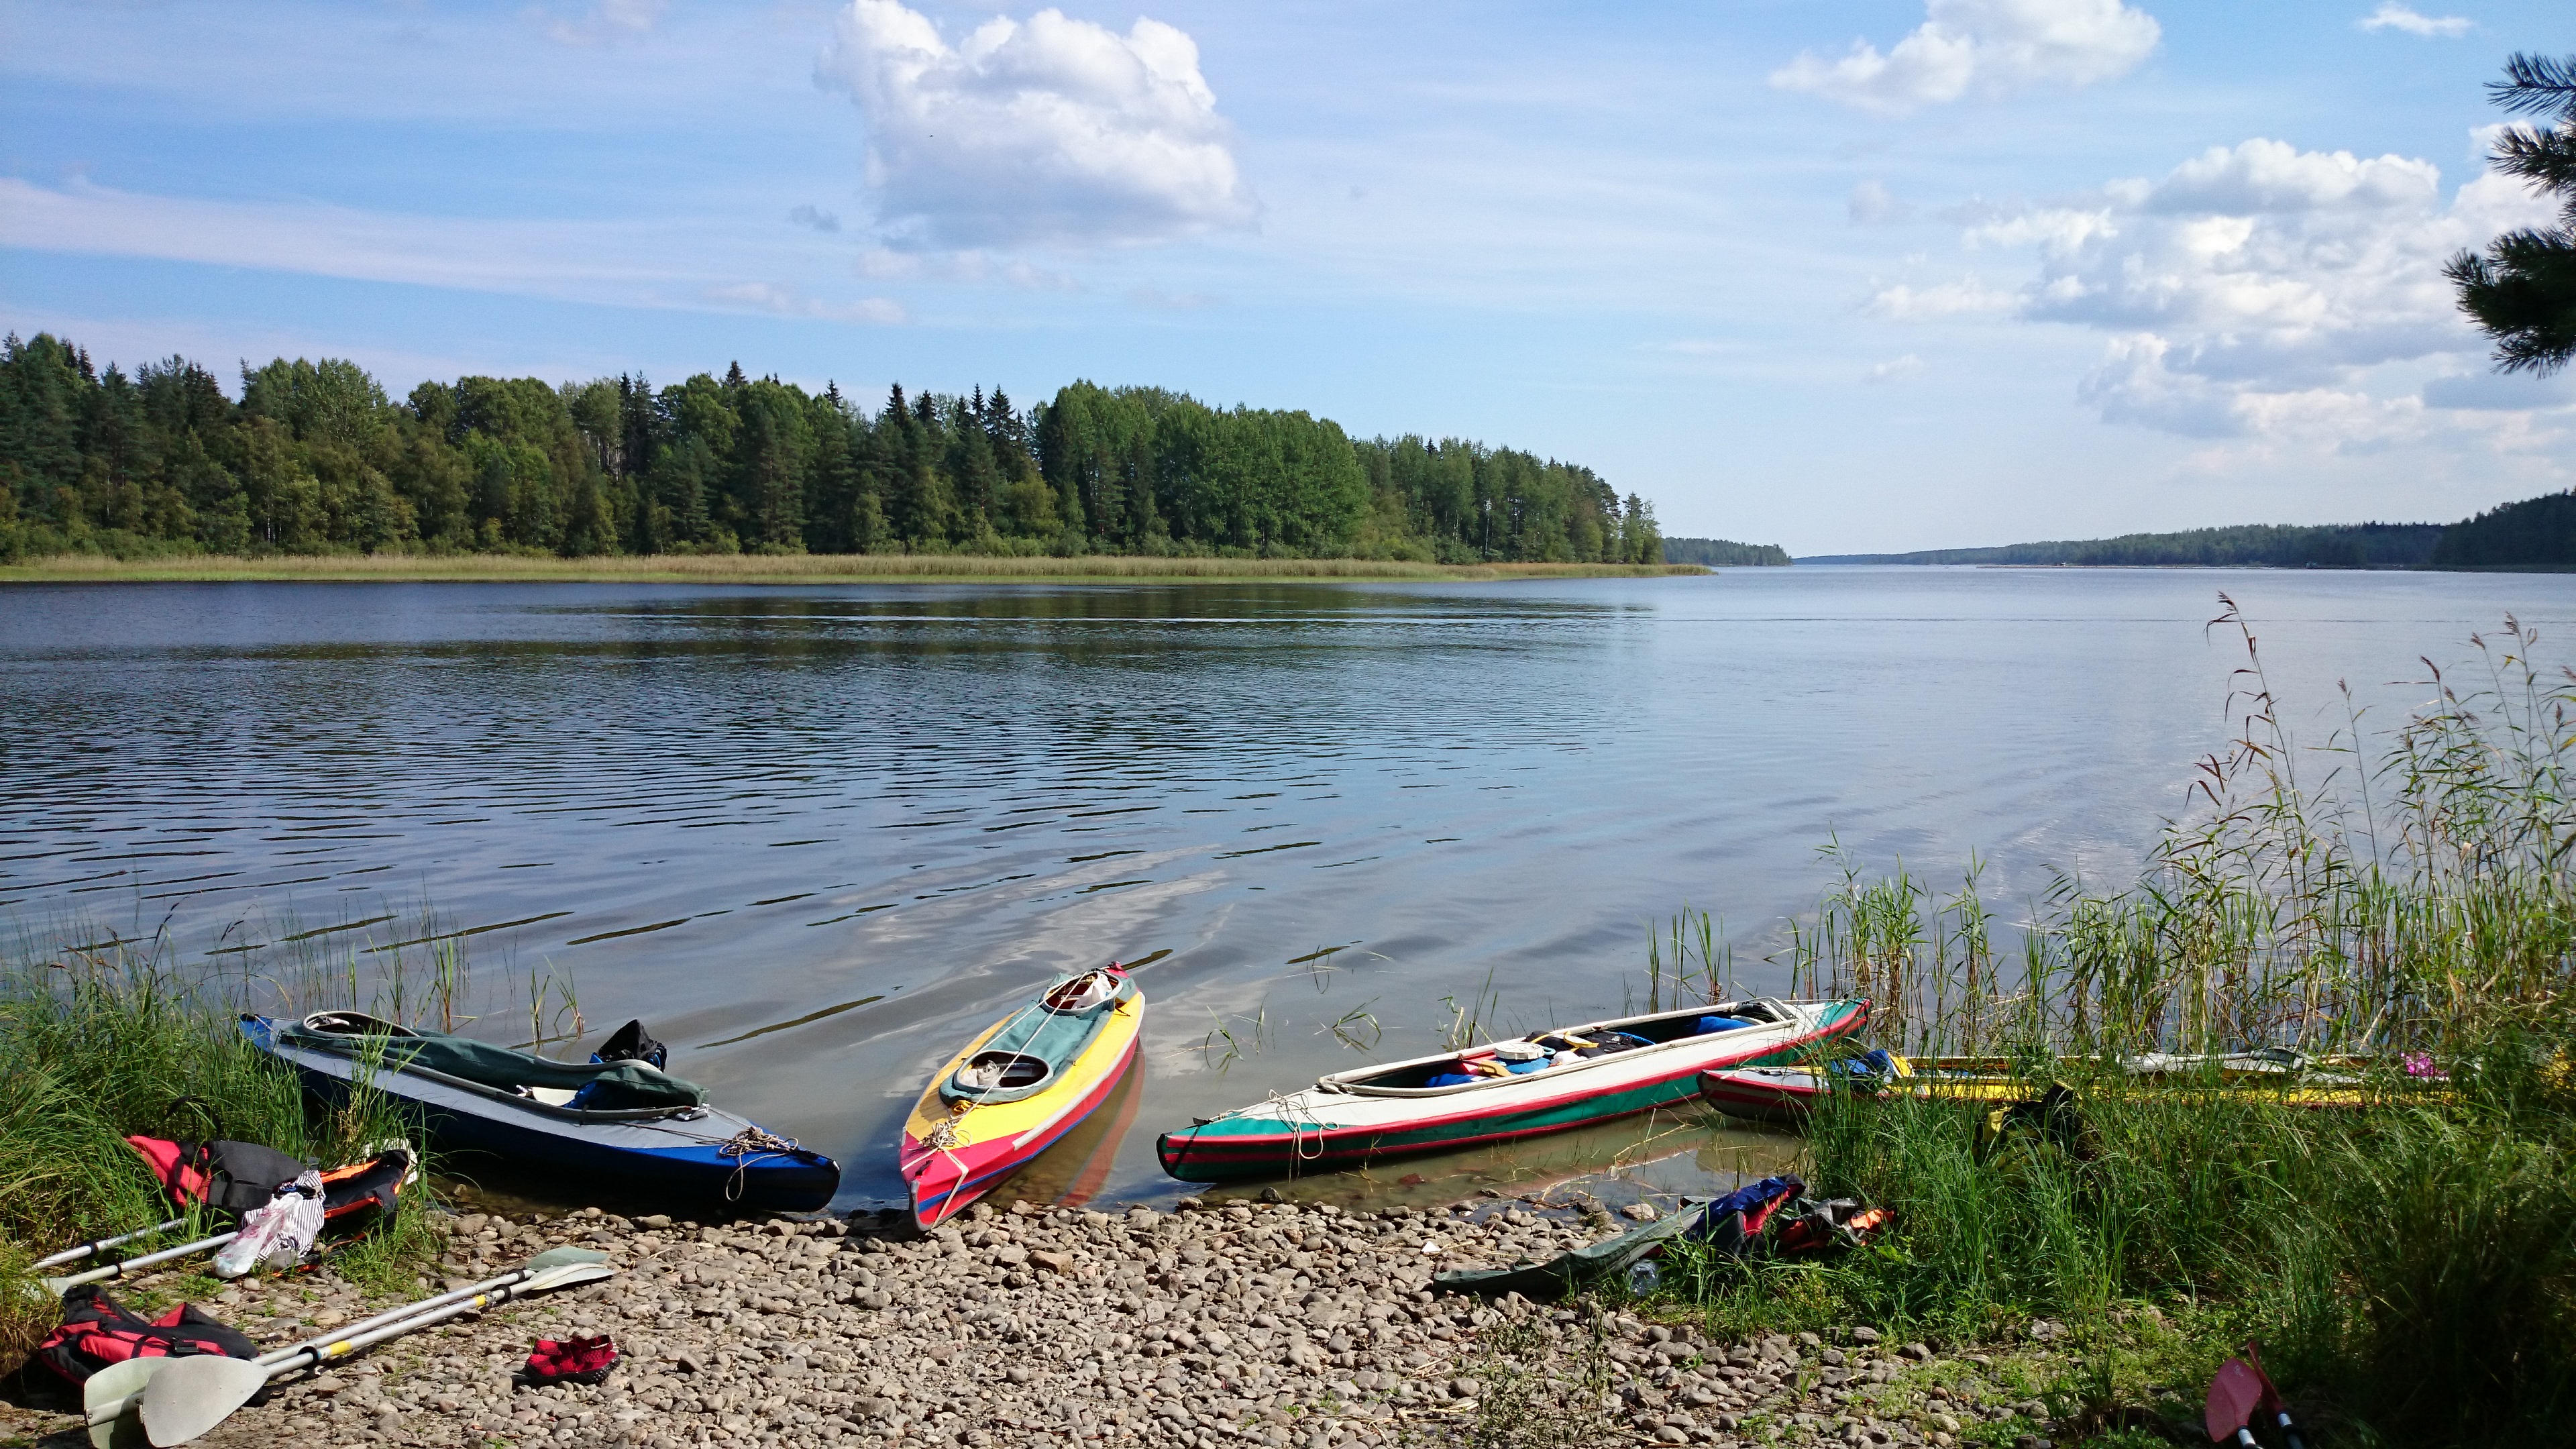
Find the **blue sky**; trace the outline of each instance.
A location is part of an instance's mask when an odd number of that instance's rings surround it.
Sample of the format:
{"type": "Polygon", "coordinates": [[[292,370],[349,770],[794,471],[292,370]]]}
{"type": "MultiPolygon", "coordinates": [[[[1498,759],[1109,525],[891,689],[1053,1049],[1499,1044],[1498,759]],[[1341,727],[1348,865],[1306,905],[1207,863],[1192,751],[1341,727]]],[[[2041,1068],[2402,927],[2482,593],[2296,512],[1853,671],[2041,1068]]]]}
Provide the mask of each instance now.
{"type": "Polygon", "coordinates": [[[2510,51],[2570,48],[2565,6],[2077,0],[1813,4],[1075,3],[1048,10],[926,0],[712,5],[680,0],[216,5],[0,3],[0,323],[72,335],[101,359],[350,356],[392,389],[470,371],[569,380],[634,369],[662,382],[727,364],[854,392],[1002,384],[1023,404],[1078,376],[1325,414],[1356,432],[1469,436],[1583,462],[1656,501],[1667,531],[1784,543],[1795,553],[1953,546],[2224,523],[2442,519],[2576,483],[2576,385],[2495,380],[2435,271],[2442,256],[2549,210],[2481,169],[2487,82],[2510,51]]]}

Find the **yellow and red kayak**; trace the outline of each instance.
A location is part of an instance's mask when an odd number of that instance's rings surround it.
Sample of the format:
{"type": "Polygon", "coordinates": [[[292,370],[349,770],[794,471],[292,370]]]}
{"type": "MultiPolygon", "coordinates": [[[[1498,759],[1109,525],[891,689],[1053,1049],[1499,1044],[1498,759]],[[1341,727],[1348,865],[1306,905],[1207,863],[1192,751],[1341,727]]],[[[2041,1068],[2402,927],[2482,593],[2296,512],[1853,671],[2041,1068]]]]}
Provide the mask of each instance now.
{"type": "Polygon", "coordinates": [[[946,1063],[923,1094],[905,1125],[899,1158],[917,1224],[927,1230],[962,1210],[1089,1116],[1109,1095],[1135,1054],[1145,1001],[1124,968],[1116,964],[1055,982],[1026,1006],[989,1029],[946,1063]]]}

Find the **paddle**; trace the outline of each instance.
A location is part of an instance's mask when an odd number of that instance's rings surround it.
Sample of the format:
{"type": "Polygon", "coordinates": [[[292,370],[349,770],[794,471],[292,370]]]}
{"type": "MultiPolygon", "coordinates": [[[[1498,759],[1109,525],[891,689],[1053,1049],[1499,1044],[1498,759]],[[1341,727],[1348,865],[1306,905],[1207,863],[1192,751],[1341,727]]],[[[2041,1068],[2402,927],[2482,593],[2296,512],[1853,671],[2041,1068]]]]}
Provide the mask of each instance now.
{"type": "MultiPolygon", "coordinates": [[[[602,1264],[606,1256],[594,1250],[564,1247],[537,1254],[509,1273],[415,1303],[405,1304],[300,1344],[276,1350],[245,1362],[261,1365],[281,1363],[311,1348],[327,1348],[330,1344],[504,1287],[527,1284],[523,1291],[537,1291],[560,1283],[535,1284],[533,1280],[553,1270],[602,1264]]],[[[127,1360],[94,1374],[84,1387],[84,1406],[94,1447],[107,1449],[120,1423],[129,1430],[117,1445],[144,1444],[136,1414],[143,1390],[161,1368],[182,1360],[156,1357],[127,1360]]]]}
{"type": "Polygon", "coordinates": [[[122,1244],[163,1232],[184,1225],[188,1219],[179,1217],[149,1228],[86,1243],[42,1258],[30,1266],[36,1270],[59,1266],[122,1244]]]}
{"type": "Polygon", "coordinates": [[[2240,1360],[2231,1358],[2221,1366],[2210,1387],[2205,1407],[2204,1424],[2212,1442],[2234,1441],[2242,1449],[2260,1449],[2249,1426],[2263,1391],[2257,1373],[2240,1360]]]}
{"type": "Polygon", "coordinates": [[[462,1290],[377,1316],[330,1339],[318,1339],[250,1361],[212,1356],[188,1357],[169,1361],[152,1375],[141,1396],[141,1418],[148,1443],[162,1449],[194,1439],[221,1423],[273,1378],[290,1371],[344,1358],[381,1342],[473,1312],[516,1296],[604,1278],[618,1271],[596,1251],[565,1248],[539,1256],[556,1259],[554,1265],[537,1269],[535,1259],[516,1273],[494,1280],[484,1291],[462,1290]]]}
{"type": "Polygon", "coordinates": [[[2289,1449],[2306,1449],[2305,1441],[2289,1415],[2278,1391],[2261,1364],[2259,1356],[2259,1345],[2250,1339],[2244,1346],[2244,1354],[2261,1389],[2260,1409],[2282,1432],[2289,1449]]]}
{"type": "Polygon", "coordinates": [[[74,1286],[120,1277],[132,1272],[175,1259],[221,1247],[239,1235],[236,1231],[223,1234],[129,1259],[125,1259],[73,1275],[43,1278],[43,1286],[57,1298],[74,1286]]]}

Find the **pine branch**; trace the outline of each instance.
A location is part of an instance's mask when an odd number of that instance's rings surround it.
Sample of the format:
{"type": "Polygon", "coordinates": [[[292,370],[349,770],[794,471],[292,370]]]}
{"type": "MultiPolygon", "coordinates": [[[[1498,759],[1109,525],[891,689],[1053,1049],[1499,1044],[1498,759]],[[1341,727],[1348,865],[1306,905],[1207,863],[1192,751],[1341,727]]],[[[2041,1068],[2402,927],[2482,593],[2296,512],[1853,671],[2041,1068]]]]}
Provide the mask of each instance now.
{"type": "Polygon", "coordinates": [[[2576,123],[2576,55],[2564,59],[2515,53],[2506,64],[2508,80],[2488,83],[2491,99],[2510,115],[2554,115],[2563,122],[2576,123]]]}

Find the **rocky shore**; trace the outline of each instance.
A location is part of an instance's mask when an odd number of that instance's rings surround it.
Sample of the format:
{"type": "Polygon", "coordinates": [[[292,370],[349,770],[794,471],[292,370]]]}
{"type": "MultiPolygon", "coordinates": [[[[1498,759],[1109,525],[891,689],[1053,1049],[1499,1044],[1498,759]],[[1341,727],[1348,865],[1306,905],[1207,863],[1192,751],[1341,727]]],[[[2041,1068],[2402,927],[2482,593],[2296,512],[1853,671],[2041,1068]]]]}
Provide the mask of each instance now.
{"type": "MultiPolygon", "coordinates": [[[[1418,1444],[2043,1445],[2047,1408],[2030,1394],[2046,1368],[2046,1342],[2003,1360],[1889,1342],[1870,1326],[1728,1343],[1630,1310],[1480,1300],[1430,1291],[1435,1271],[1543,1259],[1631,1224],[1488,1198],[1444,1210],[1371,1212],[1243,1203],[1113,1213],[990,1203],[925,1238],[881,1237],[835,1221],[678,1222],[584,1211],[538,1222],[477,1213],[444,1220],[443,1286],[463,1286],[562,1243],[603,1248],[623,1271],[611,1279],[403,1338],[320,1376],[288,1378],[202,1442],[215,1445],[625,1446],[744,1445],[1256,1445],[1332,1449],[1418,1444]],[[611,1333],[625,1357],[604,1385],[530,1388],[519,1371],[533,1339],[611,1333]]],[[[267,1345],[292,1342],[380,1308],[326,1272],[221,1290],[200,1304],[267,1345]]],[[[0,1437],[83,1444],[67,1395],[41,1393],[0,1421],[0,1437]]]]}

